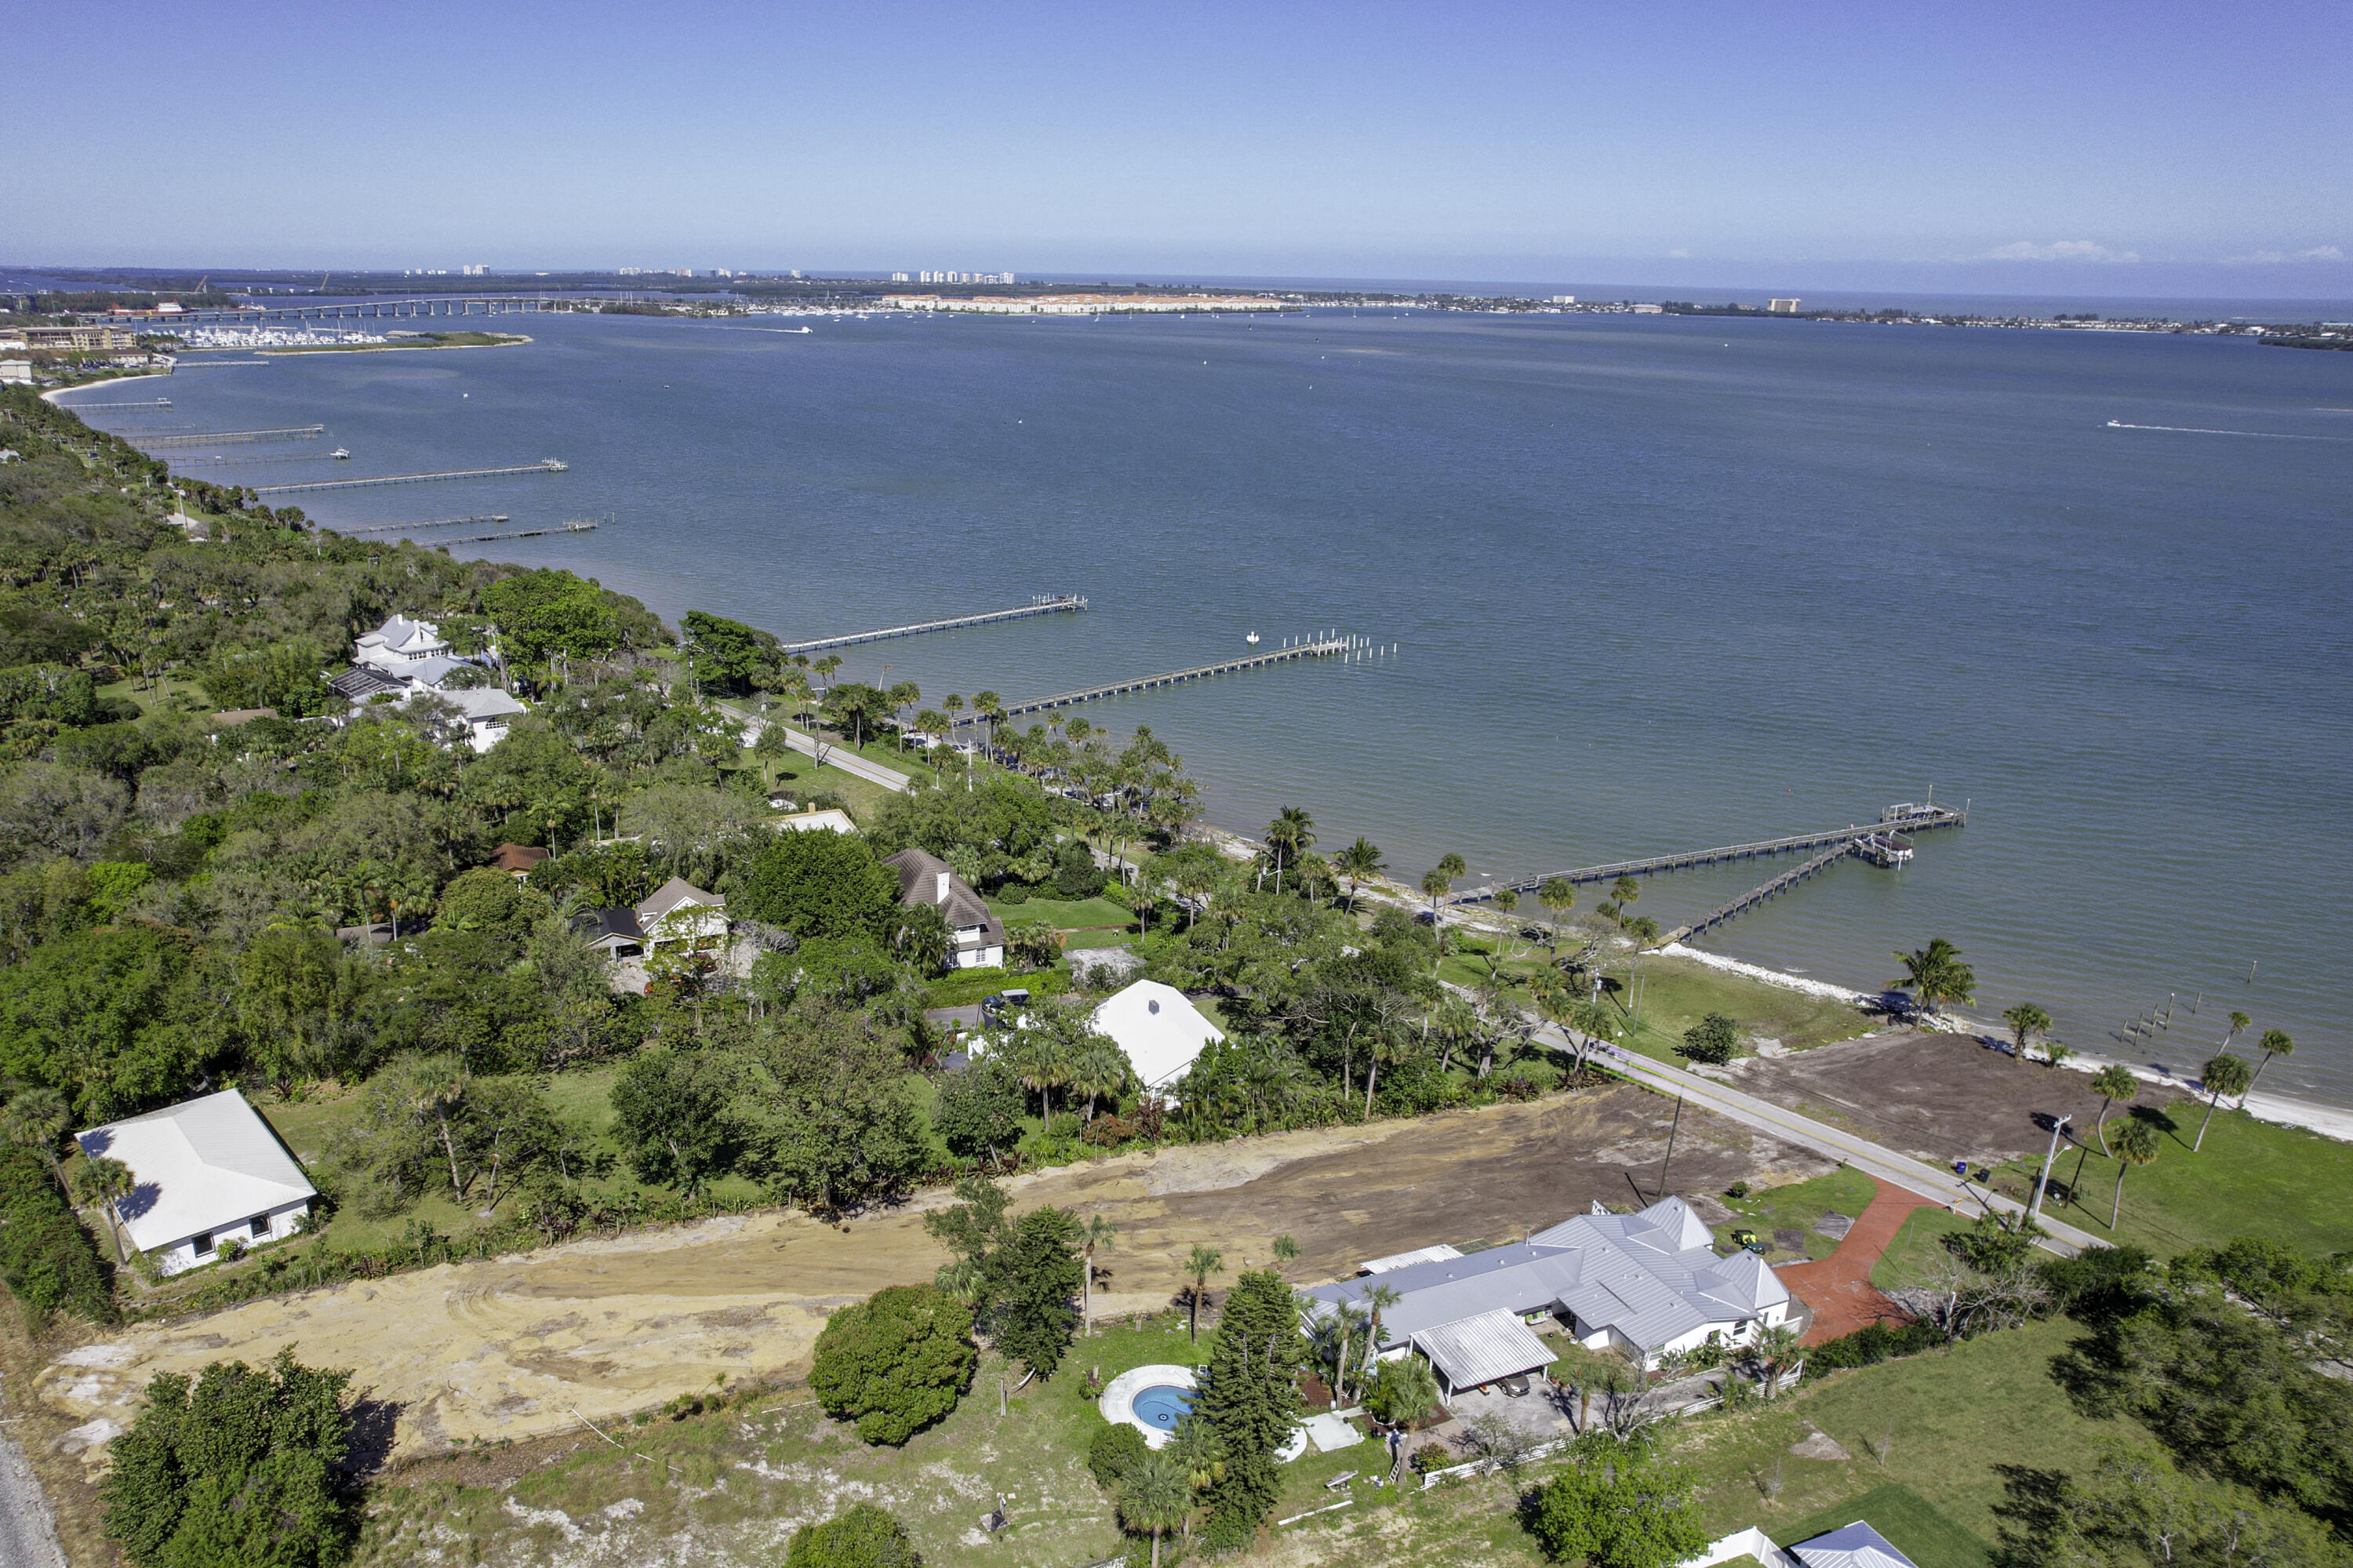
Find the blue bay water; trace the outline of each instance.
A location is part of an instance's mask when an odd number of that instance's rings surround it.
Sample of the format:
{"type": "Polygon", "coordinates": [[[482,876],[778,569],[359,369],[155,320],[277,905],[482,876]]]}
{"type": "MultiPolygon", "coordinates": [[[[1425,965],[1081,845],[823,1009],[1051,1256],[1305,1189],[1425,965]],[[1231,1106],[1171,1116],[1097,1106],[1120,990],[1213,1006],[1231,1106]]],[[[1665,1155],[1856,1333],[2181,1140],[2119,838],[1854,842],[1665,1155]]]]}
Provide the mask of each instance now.
{"type": "MultiPolygon", "coordinates": [[[[2247,340],[1624,317],[1508,317],[1326,311],[1269,321],[818,320],[815,323],[533,316],[523,349],[301,357],[175,374],[171,412],[97,416],[227,430],[322,421],[352,461],[191,471],[242,482],[565,460],[566,474],[295,497],[331,526],[500,510],[525,523],[613,514],[595,534],[460,549],[590,574],[672,618],[699,607],[800,638],[1008,605],[1050,590],[1085,594],[1088,612],[847,650],[844,675],[1012,698],[1242,653],[1244,642],[1341,627],[1399,651],[1373,663],[1295,665],[1093,705],[1089,720],[1164,735],[1205,782],[1211,820],[1247,832],[1288,802],[1308,806],[1327,847],[1366,833],[1409,880],[1453,849],[1480,874],[1549,869],[1867,820],[1894,800],[1968,800],[1968,829],[1927,835],[1901,874],[1848,863],[1706,938],[1717,951],[1866,988],[1899,973],[1891,952],[1946,935],[1976,964],[1984,1010],[2035,999],[2079,1047],[2111,1052],[2124,1021],[2179,996],[2155,1059],[2194,1065],[2235,1005],[2300,1042],[2265,1086],[2353,1104],[2340,998],[2353,974],[2353,787],[2348,784],[2353,355],[2262,349],[2247,340]]],[[[1650,881],[1639,907],[1672,926],[1778,869],[1757,863],[1650,881]]],[[[75,395],[77,406],[148,395],[120,387],[75,395]]]]}

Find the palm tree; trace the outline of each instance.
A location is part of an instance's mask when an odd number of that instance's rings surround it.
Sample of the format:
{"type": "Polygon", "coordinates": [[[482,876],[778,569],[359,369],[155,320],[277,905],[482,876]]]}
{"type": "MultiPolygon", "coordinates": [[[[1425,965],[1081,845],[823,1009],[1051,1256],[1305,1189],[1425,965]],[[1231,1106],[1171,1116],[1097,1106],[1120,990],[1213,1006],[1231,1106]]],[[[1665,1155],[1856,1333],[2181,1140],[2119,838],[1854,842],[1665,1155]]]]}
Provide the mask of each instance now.
{"type": "Polygon", "coordinates": [[[2017,1063],[2023,1065],[2027,1060],[2028,1036],[2049,1029],[2052,1022],[2051,1016],[2038,1005],[2031,1002],[2021,1002],[2005,1011],[2001,1016],[2011,1026],[2017,1063]]]}
{"type": "Polygon", "coordinates": [[[1403,1299],[1402,1295],[1394,1287],[1384,1283],[1372,1286],[1364,1291],[1360,1298],[1366,1308],[1366,1361],[1377,1361],[1381,1340],[1381,1320],[1384,1313],[1396,1308],[1403,1299]]]}
{"type": "Polygon", "coordinates": [[[2046,1036],[2042,1044],[2046,1063],[2053,1068],[2061,1066],[2074,1054],[2073,1048],[2055,1037],[2046,1036]]]}
{"type": "Polygon", "coordinates": [[[56,1147],[72,1118],[67,1103],[58,1092],[44,1086],[21,1089],[0,1110],[0,1139],[9,1144],[38,1150],[47,1161],[61,1188],[65,1185],[56,1147]]]}
{"type": "Polygon", "coordinates": [[[1552,936],[1549,950],[1556,957],[1559,925],[1562,917],[1574,905],[1576,898],[1575,885],[1565,877],[1556,876],[1544,880],[1537,891],[1538,903],[1551,915],[1552,936]]]}
{"type": "Polygon", "coordinates": [[[1287,856],[1293,863],[1315,842],[1313,820],[1304,809],[1293,806],[1284,806],[1267,830],[1265,842],[1275,862],[1275,891],[1279,895],[1282,889],[1282,877],[1287,856]]]}
{"type": "Polygon", "coordinates": [[[2121,1124],[2112,1154],[2118,1162],[2117,1179],[2112,1203],[2111,1230],[2115,1230],[2120,1216],[2121,1192],[2126,1171],[2130,1168],[2149,1165],[2157,1159],[2161,1148],[2160,1136],[2152,1121],[2136,1117],[2121,1124]]]}
{"type": "Polygon", "coordinates": [[[1506,956],[1513,956],[1516,951],[1511,945],[1515,927],[1514,917],[1520,898],[1515,889],[1505,888],[1498,891],[1493,901],[1505,918],[1504,950],[1506,956]]]}
{"type": "Polygon", "coordinates": [[[1334,869],[1348,878],[1351,908],[1356,905],[1362,881],[1380,874],[1387,867],[1380,850],[1362,834],[1333,859],[1334,869]]]}
{"type": "Polygon", "coordinates": [[[1966,1003],[1972,999],[1976,983],[1973,969],[1961,960],[1959,949],[1944,938],[1935,938],[1923,948],[1909,954],[1895,954],[1907,969],[1906,978],[1894,983],[1898,988],[1912,991],[1924,1012],[1933,1014],[1941,1002],[1966,1003]]]}
{"type": "Polygon", "coordinates": [[[1120,1483],[1118,1506],[1121,1517],[1130,1529],[1148,1531],[1152,1537],[1152,1568],[1159,1568],[1161,1540],[1166,1531],[1181,1527],[1189,1513],[1193,1491],[1192,1478],[1176,1455],[1165,1449],[1149,1449],[1129,1467],[1120,1483]]]}
{"type": "Polygon", "coordinates": [[[2230,1049],[2237,1035],[2251,1026],[2253,1019],[2243,1012],[2234,1010],[2228,1014],[2230,1029],[2221,1047],[2225,1051],[2230,1049]]]}
{"type": "Polygon", "coordinates": [[[2201,1069],[2201,1080],[2210,1096],[2210,1105],[2193,1145],[2193,1154],[2202,1147],[2202,1139],[2221,1098],[2226,1095],[2235,1097],[2243,1096],[2252,1086],[2253,1072],[2243,1059],[2225,1053],[2209,1060],[2201,1069]]]}
{"type": "Polygon", "coordinates": [[[1077,1234],[1082,1261],[1084,1278],[1083,1319],[1086,1335],[1092,1336],[1092,1287],[1096,1269],[1097,1252],[1112,1250],[1116,1226],[1101,1213],[1090,1216],[1077,1234]]]}
{"type": "Polygon", "coordinates": [[[1617,906],[1616,918],[1621,929],[1624,926],[1627,906],[1638,900],[1641,895],[1640,884],[1629,874],[1617,879],[1611,889],[1612,899],[1617,906]]]}
{"type": "Polygon", "coordinates": [[[1440,869],[1432,869],[1420,880],[1420,889],[1430,901],[1433,924],[1436,919],[1439,900],[1451,893],[1452,878],[1440,869]]]}
{"type": "Polygon", "coordinates": [[[2105,1121],[2112,1104],[2129,1101],[2137,1097],[2141,1082],[2129,1068],[2120,1064],[2110,1064],[2100,1070],[2091,1080],[2091,1088],[2103,1097],[2103,1104],[2095,1124],[2095,1134],[2105,1157],[2111,1154],[2105,1135],[2105,1121]]]}
{"type": "Polygon", "coordinates": [[[1763,1373],[1763,1388],[1767,1399],[1773,1397],[1782,1374],[1798,1351],[1799,1340],[1798,1331],[1786,1324],[1778,1324],[1762,1330],[1756,1335],[1752,1344],[1752,1352],[1763,1373]]]}
{"type": "Polygon", "coordinates": [[[127,1261],[127,1253],[122,1244],[120,1202],[132,1193],[136,1182],[128,1165],[109,1156],[88,1157],[73,1175],[72,1195],[79,1205],[101,1207],[109,1219],[120,1261],[127,1261]]]}
{"type": "Polygon", "coordinates": [[[1452,1051],[1461,1044],[1475,1036],[1478,1029],[1478,1019],[1470,1002],[1458,994],[1447,992],[1430,1014],[1430,1022],[1442,1040],[1440,1072],[1450,1069],[1452,1051]]]}
{"type": "MultiPolygon", "coordinates": [[[[2292,1056],[2295,1047],[2293,1040],[2285,1032],[2276,1029],[2265,1031],[2256,1044],[2266,1053],[2263,1063],[2258,1065],[2249,1086],[2250,1090],[2274,1056],[2292,1056]]],[[[2234,1025],[2242,1015],[2233,1013],[2234,1025]]]]}
{"type": "Polygon", "coordinates": [[[1092,1034],[1072,1054],[1067,1079],[1071,1093],[1087,1097],[1082,1120],[1092,1121],[1097,1098],[1116,1097],[1126,1086],[1131,1077],[1131,1065],[1124,1051],[1109,1038],[1092,1034]]]}
{"type": "Polygon", "coordinates": [[[1224,1266],[1221,1250],[1196,1243],[1183,1266],[1184,1274],[1193,1281],[1189,1295],[1190,1331],[1192,1341],[1198,1345],[1198,1313],[1207,1287],[1207,1279],[1212,1273],[1223,1273],[1224,1266]]]}

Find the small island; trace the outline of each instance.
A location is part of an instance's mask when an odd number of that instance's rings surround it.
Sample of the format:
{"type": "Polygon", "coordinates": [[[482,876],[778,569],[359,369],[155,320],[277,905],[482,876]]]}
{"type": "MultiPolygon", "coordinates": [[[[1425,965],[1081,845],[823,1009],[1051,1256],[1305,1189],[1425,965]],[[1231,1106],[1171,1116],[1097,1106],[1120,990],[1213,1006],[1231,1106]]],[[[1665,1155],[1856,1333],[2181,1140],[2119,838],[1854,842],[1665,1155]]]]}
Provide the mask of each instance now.
{"type": "Polygon", "coordinates": [[[521,345],[533,341],[526,334],[470,331],[450,332],[394,332],[386,334],[384,342],[341,342],[259,348],[256,352],[267,355],[294,355],[379,352],[405,350],[465,348],[521,345]]]}

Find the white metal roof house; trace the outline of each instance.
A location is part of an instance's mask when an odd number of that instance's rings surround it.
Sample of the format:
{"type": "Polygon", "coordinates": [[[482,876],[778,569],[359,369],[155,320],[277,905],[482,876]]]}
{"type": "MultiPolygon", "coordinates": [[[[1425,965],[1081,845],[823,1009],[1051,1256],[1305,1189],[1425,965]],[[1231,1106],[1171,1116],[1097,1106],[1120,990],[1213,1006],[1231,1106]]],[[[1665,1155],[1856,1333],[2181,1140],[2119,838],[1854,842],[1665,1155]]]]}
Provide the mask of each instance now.
{"type": "Polygon", "coordinates": [[[958,969],[1003,967],[1005,956],[1005,929],[977,893],[944,860],[918,847],[912,846],[882,859],[900,877],[902,906],[930,905],[939,907],[950,932],[950,966],[958,969]]]}
{"type": "Polygon", "coordinates": [[[1126,1054],[1143,1088],[1166,1094],[1189,1069],[1205,1045],[1226,1036],[1178,990],[1159,981],[1138,980],[1104,1001],[1092,1014],[1092,1028],[1114,1040],[1126,1054]]]}
{"type": "Polygon", "coordinates": [[[435,622],[393,615],[376,630],[362,634],[355,641],[353,662],[400,673],[418,662],[448,655],[451,646],[440,637],[435,622]]]}
{"type": "Polygon", "coordinates": [[[221,1245],[233,1241],[253,1245],[290,1235],[317,1192],[277,1136],[241,1095],[230,1089],[77,1134],[84,1156],[113,1158],[131,1169],[133,1192],[116,1205],[132,1245],[152,1255],[165,1275],[216,1261],[221,1245]]]}
{"type": "Polygon", "coordinates": [[[452,656],[435,623],[395,615],[375,630],[363,634],[353,642],[353,668],[328,681],[328,686],[349,702],[354,715],[383,698],[404,705],[424,693],[456,709],[465,724],[468,742],[476,753],[491,751],[506,734],[511,718],[530,711],[519,699],[500,688],[443,689],[452,673],[475,662],[452,656]]]}
{"type": "MultiPolygon", "coordinates": [[[[1439,1350],[1456,1347],[1464,1323],[1503,1313],[1523,1320],[1551,1318],[1590,1349],[1614,1348],[1648,1366],[1662,1353],[1697,1349],[1713,1335],[1733,1343],[1789,1319],[1797,1308],[1788,1290],[1762,1259],[1744,1250],[1718,1257],[1709,1228],[1682,1198],[1670,1196],[1634,1214],[1589,1213],[1534,1234],[1526,1241],[1460,1256],[1411,1263],[1307,1292],[1318,1301],[1357,1303],[1375,1284],[1398,1291],[1401,1300],[1382,1314],[1382,1355],[1397,1355],[1418,1347],[1445,1372],[1439,1350]]],[[[1476,1350],[1460,1350],[1457,1358],[1466,1372],[1485,1370],[1495,1348],[1493,1335],[1472,1335],[1476,1350]]],[[[1532,1333],[1520,1347],[1529,1364],[1496,1375],[1514,1375],[1547,1365],[1552,1358],[1532,1333]]]]}

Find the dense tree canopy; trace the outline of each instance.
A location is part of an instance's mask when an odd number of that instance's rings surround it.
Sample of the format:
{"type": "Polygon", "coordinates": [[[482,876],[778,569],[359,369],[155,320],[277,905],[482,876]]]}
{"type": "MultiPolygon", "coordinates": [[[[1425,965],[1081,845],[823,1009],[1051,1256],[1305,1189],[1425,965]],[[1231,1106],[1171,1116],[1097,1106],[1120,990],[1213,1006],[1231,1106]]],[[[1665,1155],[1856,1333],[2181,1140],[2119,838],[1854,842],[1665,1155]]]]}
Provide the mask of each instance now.
{"type": "Polygon", "coordinates": [[[830,1415],[856,1423],[860,1436],[871,1444],[897,1445],[953,1411],[970,1382],[978,1356],[971,1339],[972,1315],[968,1307],[934,1286],[888,1287],[866,1301],[836,1310],[817,1340],[809,1387],[830,1415]]]}

